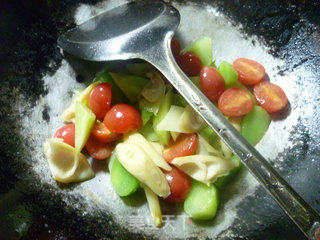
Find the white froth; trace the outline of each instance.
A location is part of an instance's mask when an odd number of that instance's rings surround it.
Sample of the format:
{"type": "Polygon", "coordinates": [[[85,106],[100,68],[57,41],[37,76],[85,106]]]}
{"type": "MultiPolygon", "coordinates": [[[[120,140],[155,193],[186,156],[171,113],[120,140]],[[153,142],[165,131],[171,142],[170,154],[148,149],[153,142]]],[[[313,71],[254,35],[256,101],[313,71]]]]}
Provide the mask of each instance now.
{"type": "MultiPolygon", "coordinates": [[[[131,226],[134,219],[135,228],[129,230],[139,232],[146,230],[162,239],[168,239],[173,237],[180,238],[194,236],[203,237],[207,236],[214,237],[232,225],[233,220],[237,218],[237,207],[240,202],[255,192],[258,184],[251,174],[244,172],[236,183],[228,189],[230,197],[224,204],[211,226],[199,226],[188,222],[187,216],[182,213],[169,222],[162,228],[149,227],[150,221],[150,214],[146,203],[139,207],[132,207],[125,205],[112,188],[108,173],[100,163],[94,163],[98,170],[94,179],[78,184],[71,190],[60,190],[49,172],[47,161],[42,153],[42,145],[46,138],[50,137],[56,129],[63,124],[60,116],[63,111],[71,102],[70,92],[83,85],[77,83],[74,71],[66,61],[62,61],[61,66],[53,76],[47,76],[43,78],[45,86],[49,89],[49,93],[38,101],[30,116],[23,118],[23,124],[27,133],[32,139],[31,143],[35,149],[33,168],[43,181],[52,185],[59,191],[69,195],[82,196],[85,200],[86,212],[94,214],[96,210],[102,209],[112,213],[113,217],[123,226],[131,226]],[[43,107],[49,105],[50,120],[48,123],[41,118],[43,107]],[[149,225],[140,224],[141,219],[149,225]]],[[[267,53],[268,49],[264,46],[254,37],[245,38],[238,28],[233,26],[226,17],[211,6],[202,6],[181,4],[175,3],[175,7],[181,12],[181,23],[177,34],[182,40],[184,46],[202,35],[212,37],[214,58],[218,65],[223,59],[230,62],[239,57],[245,57],[255,59],[265,66],[269,76],[276,76],[276,67],[284,64],[267,53]],[[252,40],[256,42],[254,46],[252,40]]],[[[258,146],[261,153],[273,159],[288,146],[283,144],[290,142],[283,140],[289,138],[290,129],[283,129],[282,121],[272,122],[267,133],[258,146]],[[270,144],[274,136],[280,134],[282,139],[281,144],[270,144]]],[[[116,6],[127,1],[104,1],[95,6],[80,4],[74,16],[77,25],[92,17],[108,9],[116,6]]],[[[270,79],[281,85],[289,81],[292,85],[287,93],[289,100],[294,97],[294,81],[288,77],[281,77],[284,79],[270,79]]],[[[293,110],[288,120],[295,126],[298,117],[293,110]]]]}

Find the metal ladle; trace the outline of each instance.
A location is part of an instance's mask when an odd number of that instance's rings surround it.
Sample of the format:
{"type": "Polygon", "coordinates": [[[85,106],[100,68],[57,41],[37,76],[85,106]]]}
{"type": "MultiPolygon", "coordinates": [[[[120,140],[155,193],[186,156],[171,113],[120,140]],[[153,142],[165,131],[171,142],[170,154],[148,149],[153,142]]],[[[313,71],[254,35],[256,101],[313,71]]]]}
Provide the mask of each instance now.
{"type": "Polygon", "coordinates": [[[220,112],[188,78],[180,69],[176,63],[171,52],[170,43],[180,21],[180,14],[175,8],[159,1],[149,2],[132,2],[107,11],[70,30],[58,39],[58,44],[67,52],[81,58],[92,61],[104,61],[132,59],[136,58],[145,60],[155,66],[172,84],[195,110],[221,138],[239,158],[242,162],[274,198],[286,213],[309,239],[319,240],[320,224],[320,216],[269,164],[263,156],[251,145],[241,135],[220,112]]]}

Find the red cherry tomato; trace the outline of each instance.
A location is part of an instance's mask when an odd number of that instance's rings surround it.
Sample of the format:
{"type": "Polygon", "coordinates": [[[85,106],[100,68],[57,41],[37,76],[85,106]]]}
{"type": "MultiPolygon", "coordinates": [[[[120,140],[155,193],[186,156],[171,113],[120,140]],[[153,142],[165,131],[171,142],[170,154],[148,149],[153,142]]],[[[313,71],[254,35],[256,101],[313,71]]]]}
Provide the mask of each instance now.
{"type": "Polygon", "coordinates": [[[259,105],[265,109],[268,113],[276,112],[283,109],[286,106],[287,102],[287,97],[283,90],[278,86],[269,82],[265,81],[254,86],[253,91],[255,97],[259,105]]]}
{"type": "Polygon", "coordinates": [[[170,188],[171,193],[168,197],[164,199],[166,201],[175,203],[184,201],[191,187],[191,182],[189,177],[183,172],[177,168],[173,166],[171,171],[164,171],[166,178],[170,188]]]}
{"type": "Polygon", "coordinates": [[[206,67],[202,67],[200,74],[200,82],[203,93],[212,101],[217,101],[223,92],[225,88],[225,83],[223,78],[219,72],[214,67],[208,66],[204,66],[206,67]]]}
{"type": "Polygon", "coordinates": [[[250,112],[253,106],[253,103],[249,93],[242,89],[238,88],[229,88],[221,95],[218,101],[218,107],[223,114],[227,116],[241,116],[246,114],[250,112]]]}
{"type": "Polygon", "coordinates": [[[73,148],[75,145],[75,124],[68,124],[58,129],[53,136],[53,138],[62,138],[64,142],[72,146],[73,148]]]}
{"type": "Polygon", "coordinates": [[[112,145],[105,143],[100,142],[95,138],[92,136],[90,136],[86,144],[86,148],[89,154],[94,158],[99,160],[103,160],[109,157],[110,157],[112,150],[112,145]]]}
{"type": "Polygon", "coordinates": [[[255,61],[250,59],[242,58],[238,58],[233,62],[233,66],[238,73],[239,82],[240,81],[245,84],[250,85],[258,83],[264,78],[265,74],[266,74],[265,69],[262,65],[255,61]]]}
{"type": "Polygon", "coordinates": [[[108,111],[104,119],[104,123],[107,128],[112,132],[117,133],[126,133],[132,130],[138,130],[142,125],[142,119],[140,113],[133,106],[126,104],[116,104],[108,111]]]}
{"type": "Polygon", "coordinates": [[[163,151],[163,158],[169,163],[171,163],[174,158],[179,157],[192,155],[196,152],[197,146],[197,137],[195,133],[192,133],[188,134],[180,134],[180,135],[177,139],[173,145],[163,151]]]}
{"type": "Polygon", "coordinates": [[[179,56],[181,48],[180,49],[180,44],[178,40],[177,39],[173,37],[171,41],[171,50],[173,54],[174,57],[177,58],[179,56]]]}
{"type": "Polygon", "coordinates": [[[91,132],[91,133],[95,138],[101,142],[106,143],[112,142],[119,139],[122,135],[118,133],[114,133],[108,130],[104,123],[97,120],[93,126],[91,132]]]}
{"type": "Polygon", "coordinates": [[[191,52],[186,52],[178,56],[177,58],[177,62],[180,67],[184,73],[188,76],[198,76],[201,70],[202,64],[201,60],[200,59],[195,53],[191,52]]]}
{"type": "Polygon", "coordinates": [[[106,114],[110,108],[111,104],[111,85],[108,83],[102,83],[98,85],[91,91],[91,93],[89,99],[89,106],[98,119],[103,119],[106,114]]]}

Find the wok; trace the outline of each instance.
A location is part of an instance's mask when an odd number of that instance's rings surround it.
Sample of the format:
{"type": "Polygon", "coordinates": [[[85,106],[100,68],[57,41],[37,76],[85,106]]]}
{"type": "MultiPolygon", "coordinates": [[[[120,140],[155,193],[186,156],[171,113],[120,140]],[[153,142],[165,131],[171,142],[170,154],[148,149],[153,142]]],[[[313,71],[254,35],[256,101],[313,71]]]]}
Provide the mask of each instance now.
{"type": "MultiPolygon", "coordinates": [[[[52,178],[42,151],[42,144],[62,123],[59,116],[64,108],[70,103],[73,89],[89,82],[97,71],[106,65],[87,62],[62,54],[56,43],[57,37],[66,30],[109,8],[115,7],[123,2],[116,1],[35,1],[1,1],[0,6],[0,72],[0,100],[1,106],[0,117],[0,189],[1,193],[0,210],[0,239],[12,239],[21,235],[26,239],[132,239],[153,238],[157,239],[174,238],[259,239],[303,239],[305,238],[249,173],[245,170],[224,190],[219,213],[213,221],[190,223],[183,214],[180,206],[161,206],[166,217],[164,228],[157,229],[148,224],[149,213],[142,193],[138,192],[134,198],[120,199],[111,188],[104,162],[93,162],[96,178],[84,183],[68,185],[58,185],[52,178]]],[[[285,89],[291,105],[280,114],[272,115],[273,121],[266,135],[257,146],[259,150],[285,178],[316,210],[320,210],[320,159],[319,109],[320,77],[319,2],[266,1],[259,3],[252,1],[172,1],[173,5],[180,11],[182,18],[177,34],[184,46],[197,37],[205,35],[210,36],[214,44],[214,57],[218,62],[225,60],[230,62],[237,57],[245,57],[257,59],[266,67],[270,80],[285,89]]],[[[117,62],[113,67],[122,66],[124,62],[117,62]]]]}

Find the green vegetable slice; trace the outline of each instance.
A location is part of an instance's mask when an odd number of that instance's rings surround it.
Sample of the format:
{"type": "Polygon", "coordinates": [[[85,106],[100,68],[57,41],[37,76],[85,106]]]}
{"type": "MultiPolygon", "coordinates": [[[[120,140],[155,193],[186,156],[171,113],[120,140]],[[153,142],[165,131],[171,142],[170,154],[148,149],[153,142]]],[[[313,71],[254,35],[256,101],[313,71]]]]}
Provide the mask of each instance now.
{"type": "Polygon", "coordinates": [[[224,61],[219,65],[218,70],[219,72],[222,76],[224,80],[227,87],[228,87],[237,82],[238,78],[238,74],[236,70],[234,69],[233,65],[225,61],[224,61]]]}
{"type": "Polygon", "coordinates": [[[119,161],[114,153],[113,153],[110,160],[110,172],[111,182],[114,188],[118,195],[122,197],[127,196],[133,193],[139,188],[140,184],[138,180],[123,167],[119,161]]]}
{"type": "Polygon", "coordinates": [[[251,111],[250,113],[249,113],[245,116],[244,117],[242,121],[242,128],[241,132],[244,137],[253,145],[256,145],[261,139],[267,130],[270,123],[270,117],[266,110],[259,106],[255,105],[251,111]]]}
{"type": "Polygon", "coordinates": [[[202,37],[200,38],[199,38],[183,50],[183,52],[190,51],[196,53],[202,62],[203,66],[208,66],[211,64],[213,56],[212,49],[212,42],[211,38],[207,37],[202,37]]]}
{"type": "Polygon", "coordinates": [[[126,65],[126,70],[127,68],[128,72],[134,75],[141,76],[141,77],[145,77],[147,73],[153,69],[154,69],[153,66],[147,63],[130,63],[126,65]]]}
{"type": "Polygon", "coordinates": [[[128,102],[128,100],[116,83],[111,76],[107,71],[106,69],[98,74],[97,75],[94,79],[93,82],[97,82],[108,83],[111,85],[112,97],[112,104],[120,103],[124,103],[128,102]]]}
{"type": "Polygon", "coordinates": [[[165,131],[157,130],[157,125],[161,122],[168,112],[172,103],[173,99],[173,95],[172,90],[169,90],[161,101],[160,107],[158,113],[153,118],[153,126],[154,130],[158,136],[160,144],[166,145],[169,144],[170,138],[170,133],[169,131],[165,131]]]}
{"type": "Polygon", "coordinates": [[[149,122],[143,126],[139,129],[139,131],[148,141],[155,142],[159,141],[159,137],[158,136],[155,132],[153,128],[153,126],[151,122],[149,122]]]}
{"type": "Polygon", "coordinates": [[[187,102],[183,97],[183,96],[178,93],[174,93],[176,94],[173,94],[173,105],[176,105],[181,107],[185,107],[189,104],[187,102]]]}
{"type": "Polygon", "coordinates": [[[84,104],[80,102],[76,101],[75,112],[75,150],[79,152],[81,151],[87,141],[91,131],[91,129],[95,121],[96,117],[92,111],[84,104]]]}
{"type": "Polygon", "coordinates": [[[137,102],[138,101],[138,97],[140,93],[149,80],[146,78],[141,77],[137,76],[124,74],[120,73],[110,73],[115,82],[128,99],[133,103],[137,102]]]}
{"type": "Polygon", "coordinates": [[[219,136],[210,128],[212,127],[207,126],[200,130],[200,134],[208,141],[210,145],[214,147],[215,149],[219,149],[221,145],[221,142],[219,136]]]}
{"type": "Polygon", "coordinates": [[[218,208],[219,202],[219,193],[216,187],[211,184],[208,187],[206,184],[193,180],[192,181],[192,185],[187,197],[184,203],[184,210],[192,219],[197,220],[206,220],[213,219],[215,216],[218,208]]]}
{"type": "Polygon", "coordinates": [[[147,124],[153,115],[153,113],[146,110],[147,109],[142,109],[141,112],[141,117],[143,122],[143,126],[147,124]]]}

